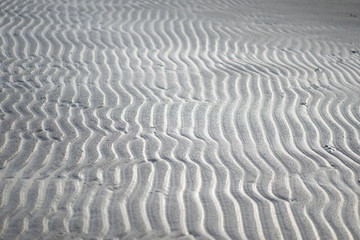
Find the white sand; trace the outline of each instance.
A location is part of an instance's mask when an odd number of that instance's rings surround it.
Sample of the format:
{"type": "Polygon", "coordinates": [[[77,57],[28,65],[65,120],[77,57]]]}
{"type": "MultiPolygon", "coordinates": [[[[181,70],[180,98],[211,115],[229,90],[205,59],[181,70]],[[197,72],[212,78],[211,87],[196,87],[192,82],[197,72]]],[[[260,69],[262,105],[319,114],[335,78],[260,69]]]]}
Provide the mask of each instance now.
{"type": "Polygon", "coordinates": [[[133,1],[109,0],[3,0],[0,6],[0,239],[301,239],[360,239],[360,39],[360,1],[240,0],[137,0],[133,1]]]}

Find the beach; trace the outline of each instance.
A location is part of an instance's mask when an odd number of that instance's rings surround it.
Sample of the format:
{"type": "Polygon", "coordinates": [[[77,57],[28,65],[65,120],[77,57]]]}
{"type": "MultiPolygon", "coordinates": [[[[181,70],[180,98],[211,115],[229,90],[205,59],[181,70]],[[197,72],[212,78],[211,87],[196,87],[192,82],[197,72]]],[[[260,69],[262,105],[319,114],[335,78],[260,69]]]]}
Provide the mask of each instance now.
{"type": "Polygon", "coordinates": [[[61,0],[0,0],[0,239],[287,239],[360,239],[360,5],[359,1],[241,0],[61,0]]]}

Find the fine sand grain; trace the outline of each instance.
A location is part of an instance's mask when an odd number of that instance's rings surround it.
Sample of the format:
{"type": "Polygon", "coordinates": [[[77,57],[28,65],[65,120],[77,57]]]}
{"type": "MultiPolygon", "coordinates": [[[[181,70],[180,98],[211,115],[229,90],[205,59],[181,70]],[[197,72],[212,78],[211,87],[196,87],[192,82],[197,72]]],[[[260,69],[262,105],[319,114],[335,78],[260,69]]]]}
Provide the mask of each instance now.
{"type": "Polygon", "coordinates": [[[360,239],[360,2],[348,0],[255,0],[0,0],[0,239],[304,239],[360,239]]]}

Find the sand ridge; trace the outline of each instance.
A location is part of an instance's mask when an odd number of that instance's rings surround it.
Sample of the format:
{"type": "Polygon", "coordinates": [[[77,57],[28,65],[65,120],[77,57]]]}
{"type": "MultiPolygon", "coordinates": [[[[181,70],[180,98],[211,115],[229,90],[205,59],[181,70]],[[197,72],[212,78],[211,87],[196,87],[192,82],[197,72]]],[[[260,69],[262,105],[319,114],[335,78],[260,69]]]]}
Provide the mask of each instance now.
{"type": "Polygon", "coordinates": [[[311,5],[294,1],[274,0],[270,2],[225,0],[169,1],[146,0],[126,1],[44,0],[24,1],[17,0],[0,2],[0,213],[0,239],[356,239],[360,238],[359,186],[360,170],[360,59],[358,2],[321,2],[311,5]]]}

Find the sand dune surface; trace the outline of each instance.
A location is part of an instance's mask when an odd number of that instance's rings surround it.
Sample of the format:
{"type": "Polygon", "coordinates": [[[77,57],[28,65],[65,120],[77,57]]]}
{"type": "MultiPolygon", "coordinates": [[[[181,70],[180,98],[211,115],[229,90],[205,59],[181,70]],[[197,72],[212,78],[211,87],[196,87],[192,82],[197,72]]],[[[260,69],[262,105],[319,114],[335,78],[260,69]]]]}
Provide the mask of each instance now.
{"type": "Polygon", "coordinates": [[[360,5],[359,1],[240,0],[4,0],[0,2],[0,239],[317,239],[360,239],[360,5]]]}

